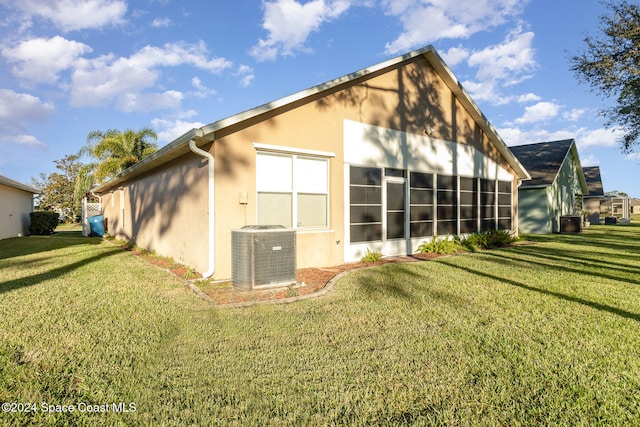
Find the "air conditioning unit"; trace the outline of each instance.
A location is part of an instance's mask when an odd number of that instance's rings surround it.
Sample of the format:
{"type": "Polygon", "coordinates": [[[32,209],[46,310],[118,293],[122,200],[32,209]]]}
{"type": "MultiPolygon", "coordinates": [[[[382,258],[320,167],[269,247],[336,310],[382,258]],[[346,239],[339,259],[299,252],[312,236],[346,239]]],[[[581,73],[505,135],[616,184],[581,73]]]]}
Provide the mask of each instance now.
{"type": "Polygon", "coordinates": [[[566,215],[560,217],[560,233],[580,233],[582,230],[582,217],[574,215],[566,215]]]}
{"type": "Polygon", "coordinates": [[[296,282],[296,237],[295,230],[277,226],[246,226],[241,229],[232,230],[232,281],[234,289],[243,290],[250,290],[262,288],[286,286],[296,282]]]}

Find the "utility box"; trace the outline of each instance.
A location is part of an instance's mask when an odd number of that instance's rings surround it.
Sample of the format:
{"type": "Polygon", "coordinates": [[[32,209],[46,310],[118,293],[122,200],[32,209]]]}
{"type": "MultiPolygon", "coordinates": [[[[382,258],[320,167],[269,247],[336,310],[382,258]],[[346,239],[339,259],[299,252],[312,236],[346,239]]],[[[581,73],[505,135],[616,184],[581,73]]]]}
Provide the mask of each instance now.
{"type": "Polygon", "coordinates": [[[560,217],[560,233],[580,233],[582,230],[582,217],[577,215],[566,215],[560,217]]]}
{"type": "Polygon", "coordinates": [[[275,225],[265,226],[246,226],[241,229],[232,230],[232,279],[233,287],[238,290],[249,290],[287,286],[297,282],[296,257],[296,237],[295,230],[275,225]]]}

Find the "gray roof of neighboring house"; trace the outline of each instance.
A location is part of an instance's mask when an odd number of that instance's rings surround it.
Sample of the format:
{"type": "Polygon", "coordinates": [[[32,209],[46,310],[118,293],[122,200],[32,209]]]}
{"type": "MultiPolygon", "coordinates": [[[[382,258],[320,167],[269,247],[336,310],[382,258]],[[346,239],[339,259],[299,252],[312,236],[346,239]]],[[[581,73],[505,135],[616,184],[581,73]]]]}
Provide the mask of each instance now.
{"type": "Polygon", "coordinates": [[[18,182],[10,179],[1,175],[0,176],[0,184],[3,185],[24,191],[34,194],[38,194],[41,192],[40,191],[34,188],[18,182]]]}
{"type": "Polygon", "coordinates": [[[422,55],[436,71],[452,92],[454,97],[466,108],[497,149],[501,153],[520,179],[528,179],[529,175],[527,171],[509,149],[497,131],[480,110],[477,105],[436,51],[434,47],[431,45],[421,48],[310,88],[196,129],[192,129],[157,151],[119,174],[109,181],[99,186],[94,190],[98,193],[102,193],[114,188],[130,179],[148,171],[170,160],[189,152],[189,140],[193,139],[199,146],[215,140],[217,132],[233,125],[258,118],[277,109],[308,99],[315,95],[330,91],[341,86],[351,84],[359,79],[392,67],[422,55]]]}
{"type": "Polygon", "coordinates": [[[588,191],[588,196],[593,197],[599,197],[604,195],[603,186],[601,178],[600,170],[598,166],[593,166],[591,167],[583,167],[583,172],[587,183],[588,191]]]}
{"type": "MultiPolygon", "coordinates": [[[[543,187],[551,185],[555,180],[562,165],[569,154],[572,147],[575,149],[575,143],[573,139],[537,143],[510,147],[511,150],[525,168],[531,174],[531,180],[522,183],[521,188],[543,187]]],[[[583,183],[585,187],[587,183],[583,183]]]]}

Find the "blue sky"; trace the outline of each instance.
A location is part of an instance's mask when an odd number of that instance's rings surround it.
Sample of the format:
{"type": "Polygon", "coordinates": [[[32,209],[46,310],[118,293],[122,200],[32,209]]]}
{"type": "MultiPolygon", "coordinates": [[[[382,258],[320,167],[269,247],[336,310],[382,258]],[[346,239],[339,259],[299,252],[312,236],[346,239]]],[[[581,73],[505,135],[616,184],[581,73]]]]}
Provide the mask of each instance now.
{"type": "Polygon", "coordinates": [[[430,44],[435,47],[509,146],[574,137],[577,142],[583,166],[600,165],[605,191],[618,190],[640,198],[637,180],[640,156],[623,154],[617,145],[615,132],[606,129],[597,111],[608,104],[577,81],[570,69],[569,58],[584,48],[583,37],[598,34],[599,17],[607,11],[598,0],[571,1],[553,0],[233,0],[0,0],[0,174],[27,184],[41,172],[54,172],[54,160],[76,152],[84,145],[89,131],[150,127],[158,133],[160,147],[194,127],[198,127],[430,44]]]}

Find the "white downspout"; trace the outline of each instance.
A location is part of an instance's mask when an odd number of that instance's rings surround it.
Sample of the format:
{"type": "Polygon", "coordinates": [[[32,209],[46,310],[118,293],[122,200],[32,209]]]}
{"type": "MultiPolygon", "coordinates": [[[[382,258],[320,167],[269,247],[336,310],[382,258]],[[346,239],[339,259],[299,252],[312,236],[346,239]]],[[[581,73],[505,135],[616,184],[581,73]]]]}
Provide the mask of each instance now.
{"type": "Polygon", "coordinates": [[[209,278],[214,274],[215,270],[215,205],[214,164],[214,157],[212,154],[197,147],[196,143],[193,139],[189,139],[189,147],[192,152],[208,159],[208,225],[209,229],[208,236],[208,261],[209,269],[201,274],[205,278],[209,278]]]}

